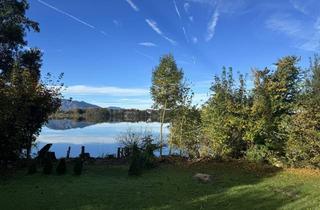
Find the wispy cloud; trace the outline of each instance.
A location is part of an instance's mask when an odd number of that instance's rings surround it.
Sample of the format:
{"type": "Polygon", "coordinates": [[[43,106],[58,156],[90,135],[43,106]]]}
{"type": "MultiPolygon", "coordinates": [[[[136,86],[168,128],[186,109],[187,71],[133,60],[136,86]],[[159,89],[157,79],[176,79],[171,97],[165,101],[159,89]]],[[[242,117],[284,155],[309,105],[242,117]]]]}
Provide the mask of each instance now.
{"type": "Polygon", "coordinates": [[[52,9],[72,19],[90,28],[95,29],[95,26],[92,25],[87,22],[84,21],[77,17],[58,8],[41,0],[38,0],[39,3],[43,4],[43,5],[52,9]]]}
{"type": "Polygon", "coordinates": [[[142,42],[137,44],[139,44],[139,45],[147,47],[154,47],[158,46],[154,43],[150,42],[142,42]]]}
{"type": "Polygon", "coordinates": [[[282,15],[274,15],[267,19],[266,23],[266,27],[274,31],[276,31],[284,33],[290,36],[299,36],[299,35],[302,30],[302,22],[299,20],[294,19],[287,15],[280,14],[282,15]]]}
{"type": "Polygon", "coordinates": [[[155,59],[151,56],[141,52],[137,50],[135,50],[136,53],[152,61],[155,61],[155,59]]]}
{"type": "Polygon", "coordinates": [[[219,16],[219,12],[217,8],[212,15],[212,16],[208,24],[207,29],[207,35],[205,40],[208,42],[209,41],[212,39],[215,33],[215,29],[218,22],[219,16]]]}
{"type": "Polygon", "coordinates": [[[192,37],[192,41],[194,44],[198,43],[198,38],[196,37],[192,37]]]}
{"type": "Polygon", "coordinates": [[[82,85],[77,85],[73,86],[70,86],[65,89],[64,94],[75,95],[97,95],[116,96],[143,96],[147,94],[149,94],[149,89],[133,88],[124,88],[109,86],[102,86],[98,87],[82,85]]]}
{"type": "Polygon", "coordinates": [[[121,23],[117,20],[114,19],[113,22],[113,24],[117,27],[121,26],[121,23]]]}
{"type": "Polygon", "coordinates": [[[303,21],[299,19],[295,18],[288,14],[276,14],[268,18],[266,22],[266,27],[271,30],[285,35],[290,38],[293,43],[294,47],[304,50],[309,51],[318,51],[320,48],[320,16],[315,20],[312,18],[306,19],[303,21]]]}
{"type": "Polygon", "coordinates": [[[187,1],[185,4],[184,2],[184,9],[186,13],[189,13],[190,5],[187,1]]]}
{"type": "Polygon", "coordinates": [[[163,33],[160,29],[155,21],[151,19],[145,19],[145,20],[150,27],[158,34],[163,38],[170,42],[172,45],[176,45],[178,43],[172,39],[171,39],[163,34],[163,33]]]}
{"type": "Polygon", "coordinates": [[[192,22],[194,22],[194,17],[193,16],[189,16],[189,20],[192,22]]]}
{"type": "Polygon", "coordinates": [[[182,27],[182,30],[184,34],[186,41],[189,42],[189,41],[185,27],[182,27]]]}
{"type": "Polygon", "coordinates": [[[180,19],[181,19],[181,17],[180,12],[178,8],[175,0],[173,0],[174,6],[177,14],[180,19]]]}
{"type": "Polygon", "coordinates": [[[132,0],[126,0],[126,1],[132,8],[134,10],[137,12],[139,11],[139,8],[134,4],[132,0]]]}
{"type": "Polygon", "coordinates": [[[38,2],[47,7],[53,10],[54,10],[59,13],[66,16],[83,25],[89,28],[96,30],[98,32],[99,32],[104,35],[107,35],[107,33],[101,30],[100,31],[96,29],[96,27],[89,23],[73,15],[58,8],[44,1],[40,0],[38,0],[38,2]]]}

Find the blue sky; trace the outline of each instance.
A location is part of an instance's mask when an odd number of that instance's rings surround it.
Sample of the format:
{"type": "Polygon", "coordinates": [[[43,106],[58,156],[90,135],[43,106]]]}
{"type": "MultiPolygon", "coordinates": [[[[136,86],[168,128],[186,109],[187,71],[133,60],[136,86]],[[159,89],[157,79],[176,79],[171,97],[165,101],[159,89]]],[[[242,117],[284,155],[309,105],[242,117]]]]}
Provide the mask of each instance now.
{"type": "Polygon", "coordinates": [[[50,72],[56,75],[63,71],[65,75],[63,81],[68,88],[64,93],[65,97],[71,97],[76,100],[82,100],[105,107],[112,106],[117,106],[129,108],[149,108],[152,103],[149,94],[152,70],[159,63],[159,57],[167,53],[171,53],[175,56],[178,66],[184,69],[186,79],[192,83],[192,87],[195,92],[195,103],[200,103],[206,99],[213,76],[220,73],[222,66],[233,67],[235,72],[240,72],[248,75],[247,80],[251,81],[251,69],[255,67],[260,68],[268,67],[273,68],[273,63],[282,56],[289,55],[301,56],[301,66],[307,66],[309,57],[319,52],[320,46],[320,0],[314,0],[133,0],[30,0],[30,9],[27,15],[40,23],[41,33],[28,33],[29,46],[42,48],[44,54],[43,61],[43,73],[50,72]]]}

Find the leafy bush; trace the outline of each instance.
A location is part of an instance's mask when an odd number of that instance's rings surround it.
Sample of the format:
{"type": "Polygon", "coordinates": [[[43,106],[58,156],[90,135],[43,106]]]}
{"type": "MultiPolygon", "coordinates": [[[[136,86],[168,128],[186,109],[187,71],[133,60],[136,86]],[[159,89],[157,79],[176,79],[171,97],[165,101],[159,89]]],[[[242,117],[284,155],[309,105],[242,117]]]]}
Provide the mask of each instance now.
{"type": "Polygon", "coordinates": [[[250,147],[246,152],[246,156],[247,160],[254,162],[263,163],[269,162],[268,161],[268,155],[269,151],[267,147],[262,145],[257,145],[250,147]]]}
{"type": "Polygon", "coordinates": [[[62,175],[66,173],[67,168],[66,164],[66,160],[65,158],[61,158],[59,162],[56,169],[57,174],[62,175]]]}
{"type": "Polygon", "coordinates": [[[83,166],[83,161],[79,158],[78,157],[75,161],[74,168],[73,170],[75,175],[80,175],[82,174],[83,166]]]}
{"type": "Polygon", "coordinates": [[[31,174],[29,175],[34,174],[37,172],[37,164],[36,160],[30,160],[28,164],[28,174],[31,174]]]}
{"type": "Polygon", "coordinates": [[[144,158],[141,152],[136,143],[134,143],[133,146],[132,150],[132,154],[130,164],[128,173],[130,176],[134,175],[136,176],[141,175],[142,170],[144,166],[144,158]]]}
{"type": "Polygon", "coordinates": [[[46,157],[45,159],[44,157],[43,164],[43,173],[48,175],[52,173],[53,167],[52,159],[48,157],[46,157]]]}

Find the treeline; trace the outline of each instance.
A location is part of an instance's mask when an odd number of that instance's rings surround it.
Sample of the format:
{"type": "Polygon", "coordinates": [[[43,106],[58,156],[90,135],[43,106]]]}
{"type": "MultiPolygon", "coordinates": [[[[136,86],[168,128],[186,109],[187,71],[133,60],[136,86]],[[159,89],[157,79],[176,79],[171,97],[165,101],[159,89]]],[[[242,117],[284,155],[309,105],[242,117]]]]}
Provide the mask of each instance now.
{"type": "Polygon", "coordinates": [[[90,108],[88,109],[76,109],[67,111],[63,111],[59,110],[50,116],[50,119],[72,119],[76,121],[85,121],[97,123],[102,122],[136,122],[145,121],[154,122],[158,121],[159,117],[159,111],[151,109],[146,110],[132,109],[119,109],[97,108],[90,108]]]}
{"type": "Polygon", "coordinates": [[[279,165],[286,164],[294,166],[315,166],[320,167],[320,58],[316,55],[310,62],[310,67],[306,69],[299,67],[299,59],[294,56],[289,56],[279,59],[275,65],[275,69],[253,69],[254,84],[248,86],[244,75],[240,74],[236,80],[232,68],[223,68],[220,76],[215,76],[212,82],[210,99],[199,108],[192,104],[192,93],[183,80],[183,69],[178,69],[172,56],[163,56],[153,73],[151,90],[158,90],[152,92],[155,104],[160,110],[171,108],[173,114],[170,119],[170,131],[169,142],[170,146],[181,151],[181,153],[190,157],[235,158],[245,158],[251,161],[266,162],[279,165]]]}

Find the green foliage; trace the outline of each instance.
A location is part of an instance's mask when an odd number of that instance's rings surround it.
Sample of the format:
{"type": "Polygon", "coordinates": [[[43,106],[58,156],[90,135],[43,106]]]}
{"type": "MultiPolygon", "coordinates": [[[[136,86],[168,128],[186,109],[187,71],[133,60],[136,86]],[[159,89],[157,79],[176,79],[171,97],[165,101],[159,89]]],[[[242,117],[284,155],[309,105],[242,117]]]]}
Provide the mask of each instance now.
{"type": "Polygon", "coordinates": [[[75,161],[73,171],[75,176],[76,175],[78,176],[82,174],[83,166],[83,160],[82,162],[81,158],[77,158],[75,161]]]}
{"type": "Polygon", "coordinates": [[[245,88],[245,81],[242,75],[240,75],[239,80],[240,85],[236,87],[233,77],[233,73],[230,67],[228,72],[224,67],[221,77],[215,77],[214,82],[211,88],[212,95],[202,109],[201,115],[202,119],[204,137],[209,145],[210,151],[208,151],[208,155],[215,156],[225,156],[238,157],[242,155],[246,148],[247,143],[244,139],[245,130],[247,125],[248,116],[247,113],[249,101],[245,88]]]}
{"type": "MultiPolygon", "coordinates": [[[[40,77],[41,57],[43,53],[38,49],[23,50],[27,43],[25,39],[26,31],[32,30],[39,31],[38,24],[24,16],[28,7],[27,1],[23,0],[19,1],[15,0],[6,0],[1,2],[0,11],[0,96],[0,160],[8,161],[17,159],[23,155],[23,150],[27,150],[26,155],[30,157],[31,147],[40,131],[43,125],[47,120],[50,114],[56,111],[60,104],[60,87],[56,88],[57,84],[52,81],[49,76],[43,80],[47,82],[38,81],[40,77]]],[[[61,78],[59,77],[59,83],[61,78]]]]}
{"type": "Polygon", "coordinates": [[[291,122],[288,127],[288,140],[286,144],[286,156],[290,164],[296,166],[313,166],[320,167],[320,59],[316,54],[314,59],[311,63],[309,70],[311,75],[307,80],[304,85],[304,91],[302,92],[298,101],[295,105],[295,114],[291,118],[291,122]]]}
{"type": "Polygon", "coordinates": [[[57,174],[62,175],[66,173],[67,169],[66,160],[65,158],[61,158],[58,163],[56,170],[57,174]]]}
{"type": "MultiPolygon", "coordinates": [[[[153,70],[152,75],[152,85],[150,89],[151,95],[154,102],[154,107],[161,109],[160,118],[160,124],[161,122],[160,131],[160,142],[163,146],[163,124],[165,120],[166,112],[174,109],[181,103],[183,99],[183,95],[185,87],[182,81],[184,75],[182,69],[178,69],[175,61],[173,56],[169,54],[164,56],[160,60],[160,64],[153,70]]],[[[162,155],[162,146],[160,149],[160,155],[162,155]]]]}
{"type": "Polygon", "coordinates": [[[267,163],[268,161],[269,155],[269,151],[267,147],[263,145],[255,145],[251,147],[246,151],[246,159],[253,162],[262,163],[267,163]]]}
{"type": "Polygon", "coordinates": [[[128,175],[133,176],[133,175],[136,176],[141,175],[143,167],[144,167],[144,158],[137,144],[135,143],[134,143],[132,148],[132,152],[129,169],[128,171],[128,175]]]}

